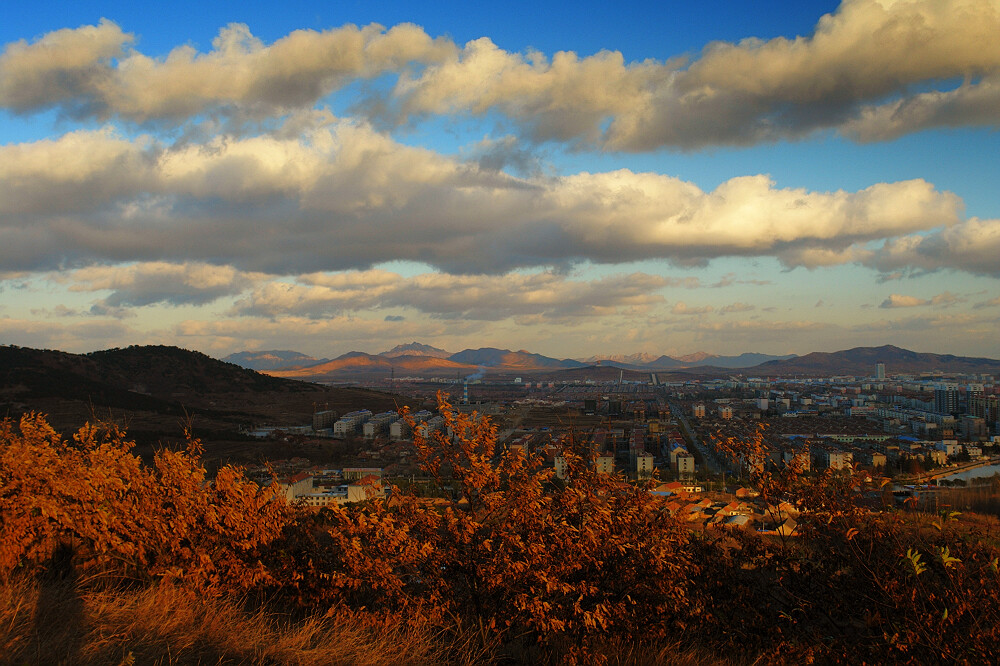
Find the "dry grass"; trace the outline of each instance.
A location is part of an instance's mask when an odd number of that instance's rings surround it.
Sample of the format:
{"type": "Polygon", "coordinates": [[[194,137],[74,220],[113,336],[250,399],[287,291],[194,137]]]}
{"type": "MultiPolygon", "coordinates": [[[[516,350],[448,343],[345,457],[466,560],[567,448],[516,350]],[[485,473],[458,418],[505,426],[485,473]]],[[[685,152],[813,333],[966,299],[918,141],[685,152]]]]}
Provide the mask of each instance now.
{"type": "MultiPolygon", "coordinates": [[[[535,645],[500,645],[495,636],[460,630],[436,634],[429,629],[395,624],[375,630],[349,618],[326,619],[318,616],[296,619],[262,611],[247,611],[229,599],[201,597],[183,587],[165,584],[133,591],[83,590],[66,581],[41,583],[21,576],[0,585],[0,664],[109,664],[126,665],[293,664],[297,666],[342,665],[374,666],[454,664],[458,666],[492,663],[536,664],[550,662],[554,656],[535,645]]],[[[594,646],[610,665],[633,666],[703,666],[722,663],[698,650],[680,645],[658,646],[611,642],[594,646]]]]}
{"type": "Polygon", "coordinates": [[[0,585],[0,664],[294,664],[299,665],[354,664],[372,666],[455,663],[455,652],[426,629],[397,626],[376,631],[362,626],[358,621],[315,617],[295,620],[262,611],[247,612],[229,600],[200,597],[180,586],[162,585],[135,591],[80,591],[66,582],[40,584],[22,578],[0,585]]]}

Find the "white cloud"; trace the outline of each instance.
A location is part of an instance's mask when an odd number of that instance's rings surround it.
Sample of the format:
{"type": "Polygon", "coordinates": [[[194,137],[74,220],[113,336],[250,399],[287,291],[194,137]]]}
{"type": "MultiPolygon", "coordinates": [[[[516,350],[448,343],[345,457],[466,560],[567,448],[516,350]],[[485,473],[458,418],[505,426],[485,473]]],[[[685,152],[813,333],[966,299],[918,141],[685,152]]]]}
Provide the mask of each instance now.
{"type": "Polygon", "coordinates": [[[21,113],[58,105],[77,116],[92,116],[102,119],[117,116],[140,123],[152,120],[180,121],[216,109],[247,116],[266,117],[313,106],[319,99],[352,79],[375,77],[385,71],[400,71],[411,63],[434,63],[454,52],[454,45],[448,39],[432,39],[419,27],[405,23],[388,30],[375,24],[360,28],[350,25],[326,31],[298,30],[266,46],[242,24],[231,24],[220,30],[209,53],[199,53],[189,46],[178,46],[164,58],[152,58],[127,47],[135,38],[107,20],[97,25],[50,32],[35,43],[18,42],[8,45],[0,59],[0,104],[21,113]]]}
{"type": "Polygon", "coordinates": [[[986,219],[972,218],[958,224],[923,235],[908,235],[887,240],[881,247],[865,259],[865,263],[889,274],[901,269],[912,272],[925,272],[947,269],[963,271],[970,273],[1000,277],[1000,219],[986,219]]]}
{"type": "Polygon", "coordinates": [[[141,334],[134,329],[115,319],[93,319],[81,321],[75,321],[69,316],[64,318],[60,317],[53,321],[36,319],[31,320],[9,317],[0,317],[0,335],[5,343],[41,349],[57,349],[71,351],[90,351],[114,346],[141,343],[141,334]]]}
{"type": "Polygon", "coordinates": [[[265,275],[240,272],[230,266],[217,266],[201,263],[175,264],[163,262],[148,262],[123,266],[92,266],[76,270],[69,274],[58,276],[57,280],[68,283],[70,292],[112,291],[110,295],[99,302],[103,308],[116,308],[122,306],[142,306],[157,303],[164,303],[172,305],[205,304],[222,297],[239,294],[263,279],[265,275]]]}
{"type": "Polygon", "coordinates": [[[867,106],[854,118],[845,123],[843,130],[846,135],[861,142],[888,141],[913,132],[940,127],[957,127],[974,126],[997,127],[1000,122],[1000,74],[995,74],[973,82],[967,80],[954,90],[926,92],[904,97],[885,104],[867,106]]]}
{"type": "Polygon", "coordinates": [[[726,314],[752,311],[756,309],[754,305],[741,302],[736,302],[731,304],[724,306],[719,309],[719,314],[726,314]]]}
{"type": "Polygon", "coordinates": [[[81,114],[89,114],[95,111],[93,96],[108,85],[113,73],[111,60],[123,54],[125,45],[133,41],[133,36],[124,32],[112,22],[103,20],[96,26],[85,26],[75,29],[62,29],[47,34],[32,44],[22,41],[7,44],[0,58],[0,105],[17,112],[26,112],[61,104],[81,114]]]}
{"type": "Polygon", "coordinates": [[[671,314],[682,315],[696,315],[705,314],[713,311],[714,307],[709,305],[703,306],[689,306],[682,302],[677,302],[671,310],[671,314]]]}
{"type": "Polygon", "coordinates": [[[524,275],[516,272],[502,276],[423,274],[408,278],[382,270],[301,276],[296,282],[269,282],[259,286],[236,304],[235,313],[263,317],[294,316],[320,318],[333,314],[383,308],[411,308],[436,318],[479,320],[499,320],[517,316],[538,315],[552,319],[614,314],[633,308],[654,305],[664,300],[657,292],[668,283],[664,278],[640,273],[612,276],[589,281],[572,279],[550,272],[524,275]]]}
{"type": "Polygon", "coordinates": [[[709,44],[689,65],[683,61],[625,63],[619,52],[603,52],[587,57],[564,51],[549,58],[537,53],[520,54],[503,51],[487,38],[471,41],[451,58],[400,81],[395,92],[398,115],[467,112],[479,115],[496,109],[522,123],[531,138],[591,144],[616,150],[645,151],[664,146],[694,149],[709,145],[748,144],[803,136],[817,129],[845,127],[848,134],[868,141],[879,137],[878,120],[869,116],[888,116],[895,108],[877,109],[886,97],[899,96],[898,105],[927,105],[926,98],[910,88],[963,77],[971,80],[961,95],[962,103],[938,104],[933,118],[927,112],[893,115],[891,131],[880,130],[887,137],[936,125],[997,124],[995,87],[987,77],[1000,73],[1000,48],[994,36],[1000,32],[1000,11],[992,0],[904,0],[890,3],[876,0],[846,0],[835,12],[820,19],[812,36],[709,44]]]}
{"type": "Polygon", "coordinates": [[[34,42],[9,43],[0,57],[0,105],[23,114],[55,106],[71,116],[122,119],[140,123],[183,123],[203,114],[262,120],[313,108],[332,92],[353,81],[388,75],[397,77],[393,90],[357,106],[357,111],[399,123],[428,114],[504,114],[536,141],[554,140],[614,150],[647,151],[666,146],[693,149],[714,145],[744,145],[802,136],[821,128],[841,128],[846,135],[865,141],[886,139],[934,126],[997,125],[1000,72],[1000,10],[994,0],[845,0],[836,11],[819,19],[811,36],[709,43],[695,59],[626,62],[619,51],[602,51],[592,55],[507,52],[484,36],[460,47],[446,37],[433,38],[417,25],[342,27],[323,31],[297,30],[267,45],[240,23],[223,27],[207,53],[179,45],[163,58],[147,56],[132,46],[135,37],[111,22],[51,32],[34,42]],[[957,91],[944,87],[955,78],[966,82],[957,91]]]}
{"type": "Polygon", "coordinates": [[[911,296],[896,294],[892,294],[882,302],[879,307],[884,309],[893,308],[915,307],[929,305],[930,301],[927,299],[922,299],[911,296]]]}
{"type": "Polygon", "coordinates": [[[518,178],[479,168],[431,151],[402,145],[362,124],[339,120],[296,137],[216,138],[204,144],[161,145],[146,136],[131,142],[108,130],[74,132],[52,140],[0,147],[0,263],[8,270],[42,269],[99,262],[158,261],[227,263],[239,270],[284,274],[366,267],[389,260],[421,261],[453,273],[503,272],[517,267],[562,266],[584,261],[611,263],[658,258],[684,265],[724,256],[776,256],[788,266],[813,266],[858,259],[854,245],[957,223],[962,201],[922,180],[875,184],[857,192],[812,192],[797,188],[778,189],[766,175],[732,178],[709,193],[675,177],[629,171],[518,178]]]}
{"type": "Polygon", "coordinates": [[[881,303],[879,307],[884,309],[917,307],[924,306],[931,306],[948,307],[960,303],[965,302],[965,298],[956,295],[950,292],[942,292],[929,299],[923,299],[911,296],[896,294],[892,294],[881,303]]]}

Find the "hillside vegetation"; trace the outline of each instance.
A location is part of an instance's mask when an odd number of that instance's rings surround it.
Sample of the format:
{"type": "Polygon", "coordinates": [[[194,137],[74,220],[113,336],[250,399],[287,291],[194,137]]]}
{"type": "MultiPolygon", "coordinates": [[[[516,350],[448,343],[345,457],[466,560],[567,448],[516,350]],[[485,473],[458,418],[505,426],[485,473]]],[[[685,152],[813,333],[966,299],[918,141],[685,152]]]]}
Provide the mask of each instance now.
{"type": "MultiPolygon", "coordinates": [[[[71,440],[58,435],[37,413],[4,422],[0,430],[0,508],[5,534],[0,543],[0,653],[14,663],[765,663],[996,663],[1000,649],[1000,554],[990,522],[865,508],[858,499],[870,486],[858,475],[759,474],[754,482],[767,501],[791,500],[801,512],[797,536],[763,535],[738,529],[691,530],[644,487],[595,473],[582,450],[568,453],[569,480],[555,480],[539,459],[513,452],[492,463],[496,431],[487,420],[456,414],[445,402],[441,409],[455,437],[416,442],[424,470],[452,492],[447,500],[429,501],[394,491],[389,498],[315,511],[287,505],[273,488],[261,488],[228,466],[208,480],[195,438],[183,451],[161,450],[151,465],[142,465],[121,429],[86,424],[71,440]]],[[[726,442],[748,457],[760,455],[759,440],[726,442]]]]}
{"type": "Polygon", "coordinates": [[[137,346],[80,354],[0,345],[0,415],[17,417],[32,410],[46,411],[50,425],[63,432],[72,432],[83,422],[97,417],[129,424],[129,431],[142,442],[153,442],[182,435],[181,423],[193,424],[208,442],[237,436],[240,428],[254,423],[309,424],[316,408],[347,412],[362,406],[378,410],[394,409],[396,403],[392,395],[354,388],[335,388],[269,376],[195,352],[168,346],[137,346]]]}

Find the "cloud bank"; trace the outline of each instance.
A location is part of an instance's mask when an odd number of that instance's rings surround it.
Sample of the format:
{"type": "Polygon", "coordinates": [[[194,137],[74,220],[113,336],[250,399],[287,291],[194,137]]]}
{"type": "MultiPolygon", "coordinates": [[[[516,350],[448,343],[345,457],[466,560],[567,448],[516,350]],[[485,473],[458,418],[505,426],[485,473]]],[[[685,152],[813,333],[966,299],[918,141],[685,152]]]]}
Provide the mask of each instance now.
{"type": "MultiPolygon", "coordinates": [[[[204,144],[164,145],[148,135],[129,140],[109,129],[71,132],[55,139],[0,147],[0,263],[6,270],[36,270],[130,261],[196,261],[276,274],[368,268],[382,262],[401,259],[423,262],[450,273],[502,273],[516,268],[661,259],[687,266],[726,256],[774,256],[790,267],[859,260],[858,244],[901,237],[936,228],[951,250],[933,252],[932,239],[885,245],[876,261],[887,266],[911,255],[947,263],[982,246],[966,244],[969,233],[997,237],[996,221],[960,221],[961,199],[922,180],[876,184],[858,191],[813,192],[798,188],[777,188],[766,175],[736,177],[707,192],[676,177],[626,170],[517,178],[424,149],[405,146],[357,121],[334,120],[296,136],[218,137],[204,144]]],[[[981,263],[987,271],[992,258],[984,254],[981,263]]]]}
{"type": "Polygon", "coordinates": [[[882,141],[933,127],[998,126],[1000,102],[1000,9],[994,0],[845,0],[836,11],[819,19],[811,36],[711,43],[692,58],[683,53],[665,61],[626,62],[620,52],[604,51],[590,55],[503,51],[486,36],[459,46],[447,37],[432,37],[416,24],[345,26],[325,31],[299,30],[267,45],[242,24],[223,27],[207,53],[180,45],[163,57],[145,55],[133,47],[135,36],[111,22],[54,31],[33,42],[8,43],[0,57],[0,106],[24,115],[54,107],[72,118],[123,119],[135,123],[179,124],[197,116],[217,114],[239,119],[271,118],[313,107],[351,82],[389,75],[396,82],[355,109],[382,123],[405,123],[429,115],[502,113],[524,137],[618,151],[648,151],[665,147],[691,150],[716,145],[743,145],[803,137],[820,129],[834,129],[857,141],[882,141]]]}

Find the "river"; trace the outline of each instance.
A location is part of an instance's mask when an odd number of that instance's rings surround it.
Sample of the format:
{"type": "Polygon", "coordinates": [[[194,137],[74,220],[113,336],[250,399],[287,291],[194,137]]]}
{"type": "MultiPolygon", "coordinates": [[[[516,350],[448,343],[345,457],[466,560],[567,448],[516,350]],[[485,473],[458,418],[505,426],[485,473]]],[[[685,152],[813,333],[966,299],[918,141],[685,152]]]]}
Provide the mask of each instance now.
{"type": "Polygon", "coordinates": [[[952,481],[960,479],[968,482],[972,479],[977,478],[990,477],[996,474],[1000,474],[1000,464],[993,464],[964,470],[938,477],[937,481],[946,480],[952,481]]]}

